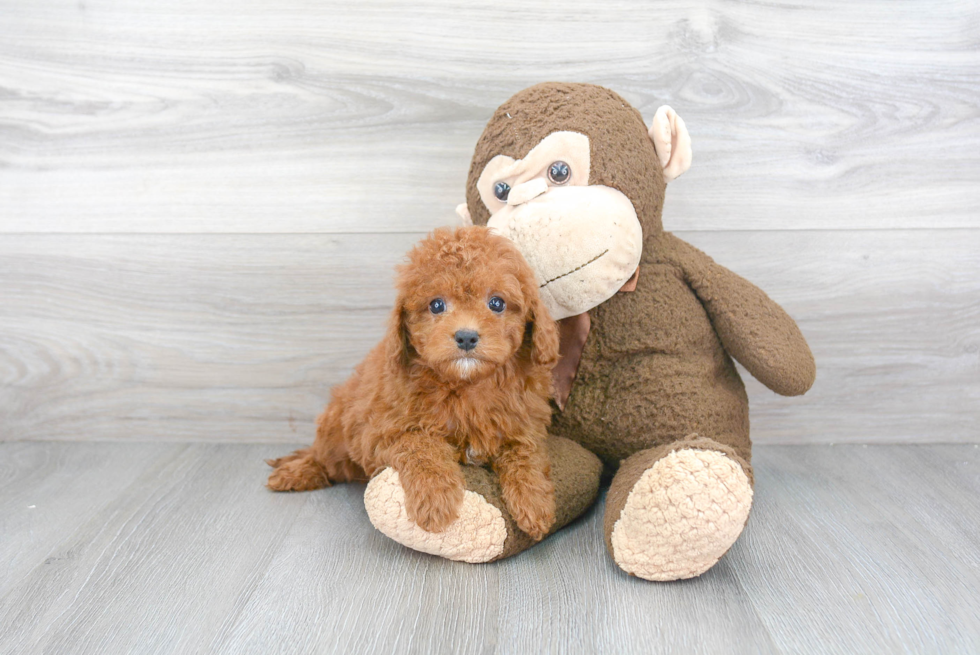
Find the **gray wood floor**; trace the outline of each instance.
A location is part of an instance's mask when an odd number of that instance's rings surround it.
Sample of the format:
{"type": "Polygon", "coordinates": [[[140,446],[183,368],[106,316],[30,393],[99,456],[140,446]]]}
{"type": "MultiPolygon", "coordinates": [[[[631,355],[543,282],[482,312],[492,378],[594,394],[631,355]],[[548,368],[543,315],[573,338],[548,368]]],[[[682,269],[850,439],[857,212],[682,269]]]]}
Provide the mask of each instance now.
{"type": "Polygon", "coordinates": [[[264,490],[264,457],[281,453],[283,445],[20,442],[0,444],[0,653],[146,653],[268,653],[351,652],[358,653],[703,652],[976,653],[980,648],[980,449],[977,445],[761,446],[756,451],[757,503],[744,536],[720,564],[699,579],[669,584],[649,583],[625,576],[607,559],[601,539],[601,506],[549,541],[515,558],[483,567],[459,564],[405,550],[371,528],[362,505],[363,485],[348,485],[306,494],[280,495],[264,490]]]}

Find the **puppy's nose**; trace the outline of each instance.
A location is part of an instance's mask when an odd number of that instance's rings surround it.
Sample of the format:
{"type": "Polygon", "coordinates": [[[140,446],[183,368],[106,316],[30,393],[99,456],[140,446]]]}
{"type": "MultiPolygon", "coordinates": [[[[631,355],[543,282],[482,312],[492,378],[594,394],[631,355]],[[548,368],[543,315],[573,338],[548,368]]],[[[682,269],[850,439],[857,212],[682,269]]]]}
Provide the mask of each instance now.
{"type": "Polygon", "coordinates": [[[454,334],[458,348],[469,351],[475,348],[479,340],[479,334],[473,330],[459,330],[454,334]]]}

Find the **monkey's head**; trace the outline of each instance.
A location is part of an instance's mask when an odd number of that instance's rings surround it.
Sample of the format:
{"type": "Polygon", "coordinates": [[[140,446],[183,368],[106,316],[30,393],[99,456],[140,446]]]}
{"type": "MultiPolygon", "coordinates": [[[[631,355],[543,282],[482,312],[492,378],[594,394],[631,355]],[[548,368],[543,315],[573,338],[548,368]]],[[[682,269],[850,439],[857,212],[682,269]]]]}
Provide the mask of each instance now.
{"type": "Polygon", "coordinates": [[[467,182],[466,203],[458,211],[475,224],[486,225],[515,242],[536,273],[542,299],[556,320],[584,312],[611,297],[633,277],[639,264],[644,240],[662,232],[661,215],[666,183],[687,170],[691,160],[690,138],[682,120],[668,107],[659,108],[648,130],[639,112],[617,94],[600,86],[584,84],[544,83],[519,92],[497,109],[477,143],[467,182]]]}

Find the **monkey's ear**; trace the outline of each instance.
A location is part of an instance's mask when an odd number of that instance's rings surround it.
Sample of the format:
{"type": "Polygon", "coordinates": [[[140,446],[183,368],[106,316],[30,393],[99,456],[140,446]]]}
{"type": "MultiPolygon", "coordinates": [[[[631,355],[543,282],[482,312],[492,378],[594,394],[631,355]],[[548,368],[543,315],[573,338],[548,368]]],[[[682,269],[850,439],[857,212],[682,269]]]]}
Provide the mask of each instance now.
{"type": "Polygon", "coordinates": [[[665,181],[669,183],[689,169],[692,159],[692,150],[690,136],[682,118],[669,106],[663,105],[656,112],[648,132],[652,140],[663,170],[665,181]]]}
{"type": "Polygon", "coordinates": [[[460,220],[460,225],[465,226],[472,226],[473,222],[469,211],[467,203],[461,203],[456,208],[456,213],[460,220]]]}

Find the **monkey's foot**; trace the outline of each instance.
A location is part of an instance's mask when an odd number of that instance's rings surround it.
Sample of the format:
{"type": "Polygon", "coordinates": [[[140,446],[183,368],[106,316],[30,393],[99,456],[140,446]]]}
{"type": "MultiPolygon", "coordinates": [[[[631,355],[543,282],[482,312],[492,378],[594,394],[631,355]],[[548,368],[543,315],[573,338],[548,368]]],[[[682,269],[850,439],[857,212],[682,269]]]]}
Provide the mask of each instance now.
{"type": "Polygon", "coordinates": [[[467,490],[457,519],[442,532],[432,533],[424,531],[408,518],[406,511],[404,492],[400,483],[398,474],[394,469],[386,468],[370,481],[365,492],[365,506],[372,524],[388,537],[412,549],[453,560],[474,563],[490,562],[502,553],[507,536],[506,524],[500,510],[489,503],[477,493],[467,490]]]}
{"type": "Polygon", "coordinates": [[[753,498],[752,486],[741,465],[721,452],[686,448],[669,452],[641,473],[632,487],[608,538],[611,552],[616,563],[628,573],[648,580],[665,581],[696,577],[711,568],[732,546],[745,526],[753,498]]]}

